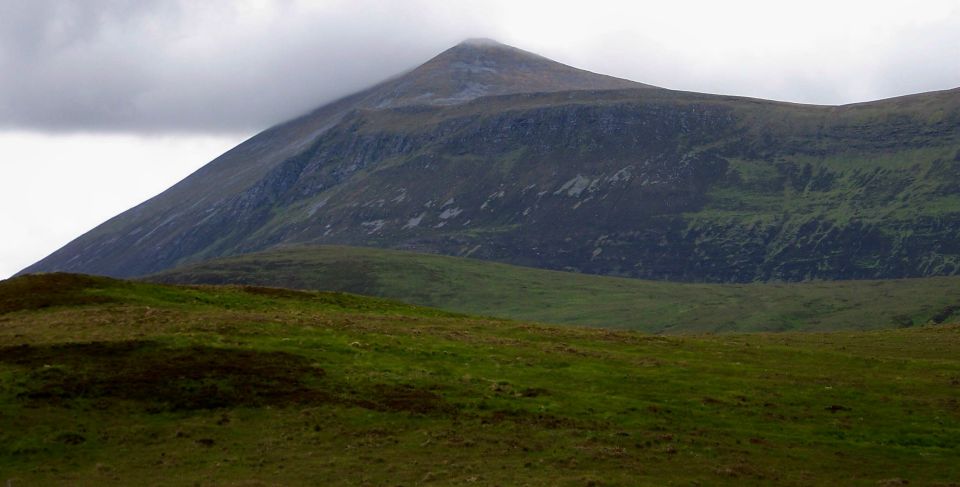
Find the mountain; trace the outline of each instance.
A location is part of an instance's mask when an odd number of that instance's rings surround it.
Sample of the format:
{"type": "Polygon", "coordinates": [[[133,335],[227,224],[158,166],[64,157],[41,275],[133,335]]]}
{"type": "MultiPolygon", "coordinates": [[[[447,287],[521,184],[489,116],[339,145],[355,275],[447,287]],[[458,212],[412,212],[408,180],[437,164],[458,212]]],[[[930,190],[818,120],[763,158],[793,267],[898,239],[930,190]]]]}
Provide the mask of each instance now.
{"type": "Polygon", "coordinates": [[[579,70],[493,41],[475,40],[460,44],[407,73],[269,129],[234,148],[162,194],[106,222],[23,272],[59,270],[116,276],[143,275],[210,258],[242,254],[286,244],[331,244],[393,248],[472,257],[536,267],[642,278],[716,282],[914,277],[960,273],[960,89],[843,106],[814,106],[667,90],[579,70]]]}

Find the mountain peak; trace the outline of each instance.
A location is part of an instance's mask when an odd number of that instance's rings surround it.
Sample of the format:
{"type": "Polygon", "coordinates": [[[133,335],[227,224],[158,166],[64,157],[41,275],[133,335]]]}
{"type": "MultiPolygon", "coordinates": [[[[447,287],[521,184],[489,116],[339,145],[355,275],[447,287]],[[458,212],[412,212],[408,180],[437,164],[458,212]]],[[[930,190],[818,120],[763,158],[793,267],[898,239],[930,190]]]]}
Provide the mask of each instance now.
{"type": "Polygon", "coordinates": [[[452,105],[466,102],[484,96],[524,93],[641,88],[651,88],[647,85],[581,70],[520,49],[485,38],[475,38],[465,40],[441,53],[408,73],[378,87],[365,104],[378,108],[420,104],[437,105],[452,105]]]}
{"type": "Polygon", "coordinates": [[[496,46],[509,47],[493,39],[487,38],[469,38],[460,42],[457,46],[496,46]]]}
{"type": "MultiPolygon", "coordinates": [[[[449,69],[489,68],[507,70],[513,69],[530,70],[545,69],[550,70],[563,65],[539,55],[486,38],[472,38],[463,41],[438,55],[423,65],[450,64],[449,69]]],[[[568,66],[564,67],[571,69],[576,69],[568,66]]]]}

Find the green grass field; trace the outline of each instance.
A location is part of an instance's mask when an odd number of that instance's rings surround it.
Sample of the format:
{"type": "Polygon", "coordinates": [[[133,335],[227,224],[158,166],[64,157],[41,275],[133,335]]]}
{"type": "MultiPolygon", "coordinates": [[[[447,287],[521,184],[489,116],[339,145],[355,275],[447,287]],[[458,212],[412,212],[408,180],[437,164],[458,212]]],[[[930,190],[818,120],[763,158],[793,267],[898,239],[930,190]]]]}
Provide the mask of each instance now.
{"type": "Polygon", "coordinates": [[[666,336],[471,317],[374,298],[244,287],[178,287],[58,274],[24,277],[0,282],[0,485],[537,485],[952,485],[960,476],[960,327],[950,324],[884,331],[666,336]]]}
{"type": "Polygon", "coordinates": [[[858,330],[892,328],[948,321],[960,311],[960,277],[865,281],[839,281],[794,283],[720,284],[692,284],[629,279],[542,270],[469,259],[358,247],[314,246],[282,248],[186,266],[148,278],[170,283],[249,284],[305,289],[342,291],[383,297],[465,313],[535,321],[640,330],[652,333],[858,330]]]}

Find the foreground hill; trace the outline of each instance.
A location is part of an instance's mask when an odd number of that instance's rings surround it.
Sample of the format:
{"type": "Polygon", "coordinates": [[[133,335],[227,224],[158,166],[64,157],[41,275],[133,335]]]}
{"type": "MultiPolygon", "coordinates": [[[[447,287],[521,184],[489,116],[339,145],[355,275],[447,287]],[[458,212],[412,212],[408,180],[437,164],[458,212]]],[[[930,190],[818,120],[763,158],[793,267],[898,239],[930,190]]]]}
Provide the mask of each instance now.
{"type": "Polygon", "coordinates": [[[148,278],[157,282],[191,284],[244,284],[346,292],[385,297],[459,312],[547,322],[633,329],[656,333],[723,331],[814,331],[889,328],[948,321],[952,316],[960,316],[960,278],[952,277],[875,281],[850,281],[799,283],[711,284],[689,284],[606,277],[534,269],[468,259],[367,248],[310,246],[282,248],[184,266],[148,278]]]}
{"type": "Polygon", "coordinates": [[[883,332],[655,337],[637,333],[542,325],[468,317],[376,299],[333,293],[311,293],[247,287],[174,287],[55,273],[0,281],[0,482],[10,485],[402,485],[469,483],[475,485],[904,485],[948,485],[960,477],[960,404],[960,328],[952,324],[883,332]]]}
{"type": "Polygon", "coordinates": [[[471,41],[457,46],[410,72],[268,130],[233,149],[161,195],[114,218],[26,270],[30,272],[60,270],[118,276],[145,275],[191,262],[261,250],[283,243],[341,244],[416,250],[546,268],[665,280],[744,282],[760,280],[858,279],[954,275],[960,266],[960,89],[845,106],[812,106],[666,90],[581,71],[499,43],[471,41]]]}

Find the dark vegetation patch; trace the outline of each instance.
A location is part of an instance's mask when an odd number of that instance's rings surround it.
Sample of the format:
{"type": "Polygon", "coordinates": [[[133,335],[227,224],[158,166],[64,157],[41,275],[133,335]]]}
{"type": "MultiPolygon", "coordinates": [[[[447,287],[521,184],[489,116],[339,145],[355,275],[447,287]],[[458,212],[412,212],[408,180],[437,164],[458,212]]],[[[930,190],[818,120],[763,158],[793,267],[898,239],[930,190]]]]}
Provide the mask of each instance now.
{"type": "Polygon", "coordinates": [[[383,412],[406,412],[423,415],[450,413],[455,411],[454,406],[448,403],[437,393],[410,385],[394,385],[378,384],[373,387],[373,392],[363,399],[356,400],[355,405],[383,412]]]}
{"type": "Polygon", "coordinates": [[[18,398],[68,406],[75,400],[101,400],[118,399],[143,403],[150,412],[211,409],[230,407],[322,402],[328,399],[327,394],[308,383],[323,376],[325,371],[312,365],[304,358],[290,353],[228,349],[203,346],[172,348],[148,341],[128,341],[38,346],[25,345],[0,349],[0,362],[30,369],[18,385],[18,398]]]}
{"type": "Polygon", "coordinates": [[[223,408],[335,403],[378,411],[432,415],[453,413],[457,409],[435,392],[411,385],[377,384],[355,387],[335,382],[321,369],[302,356],[284,352],[272,352],[199,346],[175,348],[149,341],[124,341],[34,346],[28,345],[0,348],[0,363],[21,367],[27,370],[15,385],[17,398],[36,404],[76,407],[84,402],[96,408],[110,407],[110,400],[132,401],[142,404],[148,412],[208,410],[223,408]]]}
{"type": "Polygon", "coordinates": [[[210,447],[214,446],[215,442],[215,440],[210,438],[201,438],[196,440],[196,444],[206,447],[210,447]]]}
{"type": "Polygon", "coordinates": [[[111,298],[89,294],[84,291],[91,289],[105,288],[122,284],[122,282],[107,278],[64,273],[51,273],[27,275],[0,281],[0,314],[23,310],[33,310],[57,306],[100,304],[113,301],[111,298]]]}
{"type": "Polygon", "coordinates": [[[87,440],[84,436],[76,433],[68,432],[59,434],[56,438],[56,441],[69,445],[78,445],[83,443],[87,440]]]}
{"type": "Polygon", "coordinates": [[[507,422],[548,430],[565,429],[573,429],[588,430],[593,429],[602,430],[611,426],[603,421],[565,417],[543,412],[536,412],[518,409],[500,409],[492,412],[488,415],[483,415],[479,417],[481,424],[496,424],[507,422]]]}
{"type": "Polygon", "coordinates": [[[931,315],[930,321],[936,324],[940,324],[944,322],[956,313],[960,311],[960,305],[951,305],[943,308],[932,316],[931,315]]]}

